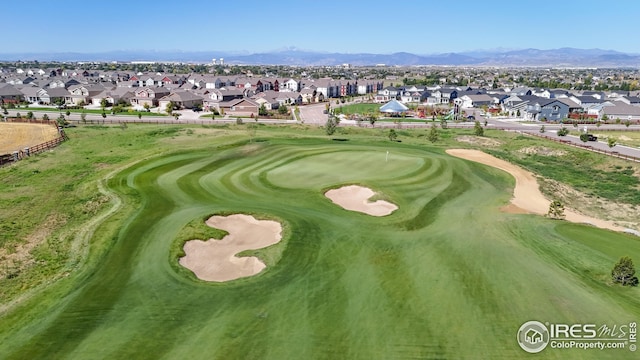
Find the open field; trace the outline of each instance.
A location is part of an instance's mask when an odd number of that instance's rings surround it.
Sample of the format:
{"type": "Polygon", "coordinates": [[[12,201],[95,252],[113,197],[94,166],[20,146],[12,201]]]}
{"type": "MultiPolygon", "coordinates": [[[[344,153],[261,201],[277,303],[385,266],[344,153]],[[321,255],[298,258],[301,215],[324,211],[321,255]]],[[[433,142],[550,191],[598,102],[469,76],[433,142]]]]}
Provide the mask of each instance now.
{"type": "Polygon", "coordinates": [[[20,150],[24,148],[40,144],[59,137],[56,127],[51,125],[22,123],[14,123],[0,122],[0,154],[5,154],[20,150]]]}
{"type": "MultiPolygon", "coordinates": [[[[244,126],[186,127],[130,125],[125,131],[117,127],[81,127],[69,129],[70,140],[55,150],[0,171],[0,217],[3,221],[0,246],[18,251],[42,224],[47,232],[31,250],[34,261],[25,269],[14,263],[0,280],[0,354],[7,359],[91,358],[328,359],[463,358],[530,358],[515,341],[518,328],[526,321],[623,323],[640,319],[640,289],[610,285],[611,266],[625,254],[640,262],[640,238],[531,215],[502,213],[499,209],[512,197],[514,179],[502,171],[444,154],[446,147],[475,147],[455,140],[458,135],[471,135],[471,130],[449,130],[441,134],[441,142],[431,146],[424,138],[428,130],[398,130],[402,143],[386,141],[386,132],[378,129],[339,129],[341,141],[333,141],[312,127],[259,127],[255,134],[244,126]],[[221,238],[221,231],[203,226],[209,216],[237,213],[276,220],[283,226],[283,240],[270,247],[243,253],[263,259],[268,268],[255,276],[224,283],[206,283],[178,264],[184,241],[201,238],[221,238]],[[324,196],[326,190],[352,184],[364,185],[399,207],[390,216],[376,217],[342,209],[324,196]],[[92,223],[111,209],[110,216],[92,223]]],[[[539,358],[632,358],[629,350],[545,350],[539,358]]],[[[506,157],[514,147],[557,146],[546,141],[496,133],[491,152],[506,157]]],[[[614,176],[621,170],[606,165],[603,155],[593,154],[592,165],[602,167],[603,177],[614,176]]],[[[632,187],[620,187],[620,196],[634,201],[632,187]]],[[[516,153],[513,159],[535,165],[527,154],[516,153]]],[[[582,176],[568,165],[570,182],[582,176]]],[[[566,156],[578,156],[581,150],[569,149],[566,156]]],[[[547,176],[564,176],[558,169],[547,176]]]]}

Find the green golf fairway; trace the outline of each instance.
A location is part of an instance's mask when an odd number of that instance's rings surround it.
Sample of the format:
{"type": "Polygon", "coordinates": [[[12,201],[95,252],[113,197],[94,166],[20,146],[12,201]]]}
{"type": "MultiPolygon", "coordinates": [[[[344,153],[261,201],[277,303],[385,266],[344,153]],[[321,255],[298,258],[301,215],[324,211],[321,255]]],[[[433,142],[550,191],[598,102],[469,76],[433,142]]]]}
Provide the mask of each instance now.
{"type": "MultiPolygon", "coordinates": [[[[50,306],[21,312],[0,328],[0,359],[406,359],[498,359],[533,358],[516,343],[517,330],[525,322],[620,324],[640,320],[639,289],[608,285],[612,266],[622,255],[640,259],[640,238],[534,216],[500,213],[499,208],[510,200],[515,180],[501,171],[449,156],[439,149],[398,143],[307,139],[268,138],[259,143],[232,145],[220,150],[187,151],[148,159],[126,168],[108,181],[108,188],[137,210],[129,215],[107,219],[121,223],[109,249],[91,270],[71,278],[73,290],[67,294],[43,293],[39,299],[50,306]],[[180,231],[188,224],[214,214],[245,213],[280,221],[285,229],[279,261],[255,276],[223,283],[205,283],[180,266],[172,252],[179,244],[180,231]],[[376,217],[341,209],[322,194],[326,189],[348,184],[363,184],[400,207],[390,216],[376,217]]],[[[627,349],[599,351],[546,349],[536,358],[630,358],[634,354],[627,349]]]]}

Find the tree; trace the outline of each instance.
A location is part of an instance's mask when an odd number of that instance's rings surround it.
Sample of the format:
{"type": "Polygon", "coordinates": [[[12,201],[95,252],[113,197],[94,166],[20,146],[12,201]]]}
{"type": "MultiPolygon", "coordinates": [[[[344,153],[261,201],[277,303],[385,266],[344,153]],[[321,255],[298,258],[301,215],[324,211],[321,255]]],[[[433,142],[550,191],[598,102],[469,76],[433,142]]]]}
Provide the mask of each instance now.
{"type": "Polygon", "coordinates": [[[166,105],[165,110],[167,114],[172,114],[175,107],[175,103],[174,105],[173,101],[169,101],[166,105]]]}
{"type": "Polygon", "coordinates": [[[19,112],[16,113],[16,118],[21,119],[22,117],[21,113],[19,112]]]}
{"type": "Polygon", "coordinates": [[[262,103],[259,108],[258,111],[258,115],[261,116],[267,116],[268,114],[268,112],[264,103],[262,103]]]}
{"type": "Polygon", "coordinates": [[[564,205],[558,200],[554,200],[550,203],[547,215],[547,216],[553,219],[564,219],[565,216],[564,211],[564,205]]]}
{"type": "Polygon", "coordinates": [[[103,111],[101,115],[102,115],[103,119],[107,117],[106,113],[103,111]]]}
{"type": "Polygon", "coordinates": [[[178,120],[179,118],[182,114],[177,112],[175,112],[171,115],[173,115],[175,120],[178,120]]]}
{"type": "Polygon", "coordinates": [[[286,115],[288,113],[288,109],[286,105],[283,104],[278,107],[278,113],[281,115],[286,115]]]}
{"type": "Polygon", "coordinates": [[[428,135],[428,140],[434,143],[439,140],[439,133],[437,128],[435,124],[432,124],[431,128],[428,135]]]}
{"type": "Polygon", "coordinates": [[[441,118],[440,125],[442,129],[447,129],[448,125],[447,126],[447,121],[443,118],[442,120],[441,118]]]}
{"type": "Polygon", "coordinates": [[[631,258],[627,256],[621,258],[615,265],[611,273],[612,279],[614,283],[619,283],[624,286],[638,286],[638,279],[635,275],[635,268],[633,262],[631,258]]]}
{"type": "Polygon", "coordinates": [[[108,105],[109,104],[106,98],[102,98],[104,99],[101,99],[100,104],[101,107],[103,111],[104,111],[104,110],[108,105]]]}
{"type": "Polygon", "coordinates": [[[628,128],[630,126],[631,122],[629,120],[625,120],[624,125],[628,128]]]}
{"type": "Polygon", "coordinates": [[[557,132],[557,135],[560,136],[564,136],[568,135],[569,131],[566,127],[562,126],[557,132]]]}
{"type": "Polygon", "coordinates": [[[44,119],[42,120],[48,121],[49,120],[49,116],[46,114],[44,114],[42,118],[44,119]]]}
{"type": "Polygon", "coordinates": [[[376,122],[378,118],[376,114],[373,113],[369,115],[368,120],[372,127],[374,127],[376,122]]]}
{"type": "Polygon", "coordinates": [[[64,115],[61,114],[57,119],[58,120],[56,120],[59,126],[62,127],[65,125],[66,125],[66,121],[64,115]]]}
{"type": "Polygon", "coordinates": [[[479,121],[475,121],[474,128],[474,132],[476,136],[484,136],[484,130],[479,121]]]}
{"type": "Polygon", "coordinates": [[[325,126],[325,131],[327,135],[332,135],[335,133],[338,123],[338,119],[334,116],[331,114],[328,118],[326,123],[325,126]]]}
{"type": "Polygon", "coordinates": [[[397,138],[397,134],[395,130],[394,129],[390,129],[388,133],[388,137],[390,141],[395,141],[397,138]]]}
{"type": "Polygon", "coordinates": [[[139,120],[140,119],[142,118],[142,115],[139,111],[137,115],[139,120]]]}
{"type": "Polygon", "coordinates": [[[34,118],[34,115],[32,111],[28,111],[27,116],[26,114],[26,118],[30,120],[34,118]]]}
{"type": "Polygon", "coordinates": [[[143,106],[144,109],[148,112],[150,112],[150,107],[149,103],[145,103],[143,106]]]}
{"type": "Polygon", "coordinates": [[[617,139],[611,136],[607,138],[607,143],[609,147],[610,148],[611,148],[615,147],[617,143],[617,139]]]}

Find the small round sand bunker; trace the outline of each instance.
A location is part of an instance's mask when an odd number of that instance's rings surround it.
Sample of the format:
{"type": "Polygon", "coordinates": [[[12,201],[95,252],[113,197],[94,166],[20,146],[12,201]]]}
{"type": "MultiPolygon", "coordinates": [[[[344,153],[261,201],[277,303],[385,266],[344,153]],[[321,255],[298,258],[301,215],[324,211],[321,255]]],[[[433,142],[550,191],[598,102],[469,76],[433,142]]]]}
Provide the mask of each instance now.
{"type": "Polygon", "coordinates": [[[208,226],[226,231],[229,233],[220,240],[210,239],[206,241],[198,240],[187,241],[184,245],[185,256],[179,259],[179,264],[191,270],[200,280],[222,282],[255,275],[262,271],[266,266],[258,257],[241,257],[235,256],[242,251],[260,249],[277,243],[281,240],[282,227],[279,222],[267,220],[258,220],[251,216],[240,214],[235,214],[228,216],[212,216],[205,222],[208,226]]]}
{"type": "Polygon", "coordinates": [[[375,195],[374,191],[365,187],[354,185],[350,185],[335,189],[329,190],[324,195],[331,200],[331,201],[347,210],[361,212],[373,216],[385,216],[390,214],[399,208],[395,204],[382,200],[378,200],[374,202],[370,202],[369,199],[375,195]]]}

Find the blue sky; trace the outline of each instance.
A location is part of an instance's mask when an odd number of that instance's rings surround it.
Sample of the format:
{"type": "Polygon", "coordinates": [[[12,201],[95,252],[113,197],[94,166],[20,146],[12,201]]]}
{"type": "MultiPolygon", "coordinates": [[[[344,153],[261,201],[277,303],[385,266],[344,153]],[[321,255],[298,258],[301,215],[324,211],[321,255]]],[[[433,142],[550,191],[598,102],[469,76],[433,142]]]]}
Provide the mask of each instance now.
{"type": "Polygon", "coordinates": [[[531,48],[548,49],[563,47],[609,49],[640,54],[640,43],[637,39],[636,19],[640,13],[640,1],[547,0],[531,1],[463,0],[449,1],[415,0],[396,1],[360,0],[246,0],[242,1],[208,0],[157,1],[32,0],[27,3],[19,1],[3,1],[0,25],[3,41],[0,53],[41,52],[99,52],[117,50],[157,50],[262,52],[291,47],[306,50],[351,53],[369,52],[385,54],[402,51],[420,54],[429,54],[498,48],[515,49],[531,48]]]}

